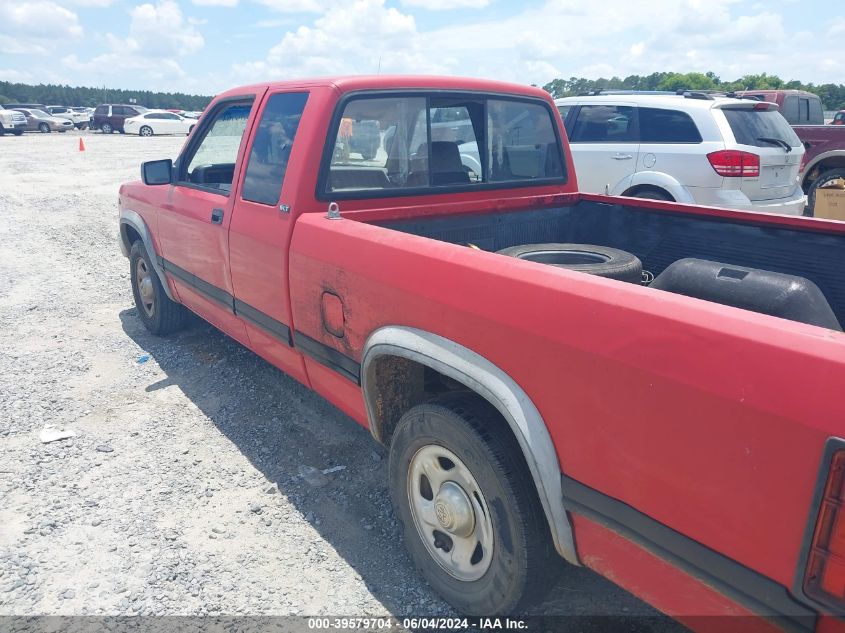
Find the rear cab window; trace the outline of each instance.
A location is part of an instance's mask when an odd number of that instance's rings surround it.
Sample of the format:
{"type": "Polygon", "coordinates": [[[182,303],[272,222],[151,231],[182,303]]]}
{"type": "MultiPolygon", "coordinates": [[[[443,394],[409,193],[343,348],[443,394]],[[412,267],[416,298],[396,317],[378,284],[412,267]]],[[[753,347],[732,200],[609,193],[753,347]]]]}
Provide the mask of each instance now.
{"type": "Polygon", "coordinates": [[[563,155],[551,107],[540,100],[480,95],[440,94],[372,94],[348,97],[342,104],[331,131],[322,166],[318,197],[335,199],[420,194],[428,190],[461,189],[558,183],[565,182],[563,155]]]}
{"type": "Polygon", "coordinates": [[[766,139],[779,139],[787,142],[792,147],[799,147],[801,143],[796,134],[778,110],[758,110],[747,107],[734,107],[728,106],[721,109],[738,144],[759,147],[772,147],[777,145],[766,139]]]}

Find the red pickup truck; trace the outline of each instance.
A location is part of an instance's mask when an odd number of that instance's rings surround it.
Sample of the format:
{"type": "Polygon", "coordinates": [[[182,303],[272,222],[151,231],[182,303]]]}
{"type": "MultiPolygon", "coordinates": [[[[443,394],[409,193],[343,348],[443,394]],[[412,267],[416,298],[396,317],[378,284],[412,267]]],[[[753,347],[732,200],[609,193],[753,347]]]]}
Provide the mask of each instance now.
{"type": "Polygon", "coordinates": [[[562,122],[547,93],[535,88],[471,79],[379,76],[284,82],[237,88],[215,98],[176,159],[146,162],[141,179],[119,189],[120,235],[139,317],[150,331],[162,335],[181,327],[186,307],[332,402],[389,447],[390,494],[414,562],[434,589],[462,613],[484,615],[519,611],[550,588],[560,559],[589,567],[699,630],[724,630],[725,620],[697,616],[762,616],[742,619],[741,630],[834,630],[845,612],[845,333],[845,225],[828,221],[579,194],[562,122]],[[434,131],[433,119],[462,129],[461,137],[434,131]]]}
{"type": "Polygon", "coordinates": [[[808,209],[811,213],[814,206],[816,189],[840,178],[845,178],[845,128],[839,126],[842,122],[837,122],[838,114],[831,125],[824,125],[824,114],[821,100],[816,94],[798,90],[749,90],[738,93],[744,96],[753,97],[778,104],[779,109],[804,145],[805,153],[802,166],[801,181],[803,190],[808,196],[808,209]]]}

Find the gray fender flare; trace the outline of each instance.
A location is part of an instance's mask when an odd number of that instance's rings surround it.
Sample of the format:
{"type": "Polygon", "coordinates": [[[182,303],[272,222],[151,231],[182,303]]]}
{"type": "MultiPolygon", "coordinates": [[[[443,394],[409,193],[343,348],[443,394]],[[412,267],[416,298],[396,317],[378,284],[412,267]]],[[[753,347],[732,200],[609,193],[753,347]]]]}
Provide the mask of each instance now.
{"type": "Polygon", "coordinates": [[[366,342],[362,357],[362,384],[371,432],[377,441],[383,439],[374,411],[374,360],[385,355],[402,357],[429,367],[461,383],[487,400],[498,409],[511,428],[524,455],[532,476],[558,552],[570,563],[579,565],[571,527],[562,499],[561,470],[555,449],[544,421],[534,404],[518,384],[502,370],[480,355],[448,339],[417,329],[399,326],[387,326],[375,331],[366,342]]]}
{"type": "Polygon", "coordinates": [[[174,296],[167,280],[161,267],[158,256],[154,248],[152,239],[146,224],[141,216],[137,212],[126,209],[121,209],[120,214],[120,231],[119,238],[121,251],[124,256],[128,257],[131,246],[126,233],[125,227],[129,226],[137,232],[141,239],[147,252],[150,256],[152,260],[152,265],[168,298],[175,302],[178,302],[174,296]]]}

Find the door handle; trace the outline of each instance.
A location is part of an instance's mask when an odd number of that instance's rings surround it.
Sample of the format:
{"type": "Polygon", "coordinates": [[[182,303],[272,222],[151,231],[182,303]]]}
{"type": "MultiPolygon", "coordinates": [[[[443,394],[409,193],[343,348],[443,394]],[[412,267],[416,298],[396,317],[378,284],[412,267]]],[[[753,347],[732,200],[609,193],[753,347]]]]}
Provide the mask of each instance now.
{"type": "Polygon", "coordinates": [[[633,154],[624,154],[618,153],[614,155],[611,157],[615,160],[628,160],[633,158],[633,154]]]}
{"type": "Polygon", "coordinates": [[[223,209],[216,208],[212,210],[211,217],[211,222],[214,224],[222,224],[224,213],[223,209]]]}

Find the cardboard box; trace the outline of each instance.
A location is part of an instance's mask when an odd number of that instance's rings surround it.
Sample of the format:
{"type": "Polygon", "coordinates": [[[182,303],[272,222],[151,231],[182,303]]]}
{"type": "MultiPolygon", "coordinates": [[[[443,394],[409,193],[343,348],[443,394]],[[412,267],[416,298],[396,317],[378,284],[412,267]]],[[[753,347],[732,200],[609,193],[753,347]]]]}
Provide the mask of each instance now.
{"type": "Polygon", "coordinates": [[[813,216],[817,218],[829,219],[845,221],[845,180],[840,178],[835,181],[816,191],[813,216]]]}

